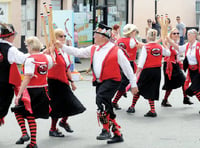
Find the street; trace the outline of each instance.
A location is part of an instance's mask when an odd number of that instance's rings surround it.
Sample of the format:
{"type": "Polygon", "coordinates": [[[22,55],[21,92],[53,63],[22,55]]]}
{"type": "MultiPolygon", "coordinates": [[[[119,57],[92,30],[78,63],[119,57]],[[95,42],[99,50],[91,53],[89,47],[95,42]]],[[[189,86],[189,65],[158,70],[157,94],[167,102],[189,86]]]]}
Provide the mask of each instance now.
{"type": "MultiPolygon", "coordinates": [[[[156,111],[159,117],[153,118],[148,118],[144,117],[144,114],[149,111],[149,105],[147,100],[144,100],[141,96],[135,107],[136,111],[134,114],[128,114],[126,111],[132,102],[132,95],[129,91],[126,98],[122,97],[119,104],[122,109],[114,112],[117,114],[117,119],[124,137],[124,142],[122,143],[108,145],[105,141],[100,141],[96,140],[96,136],[101,132],[101,127],[99,127],[96,115],[95,92],[95,88],[91,85],[92,75],[90,74],[81,73],[83,80],[75,82],[78,89],[74,92],[87,109],[84,113],[69,118],[69,123],[74,131],[73,133],[66,133],[62,128],[58,126],[59,130],[66,136],[63,138],[59,138],[49,137],[50,122],[50,118],[47,120],[40,119],[36,121],[38,130],[37,135],[37,143],[39,148],[106,148],[104,147],[113,148],[199,148],[200,144],[200,116],[199,112],[200,108],[200,104],[195,96],[190,99],[194,104],[189,106],[183,104],[183,97],[181,88],[173,91],[169,98],[169,102],[173,105],[169,108],[165,108],[160,105],[165,92],[160,89],[160,100],[155,103],[156,111]]],[[[27,142],[23,145],[16,145],[15,143],[21,135],[20,129],[14,115],[10,110],[5,119],[5,124],[0,129],[0,148],[23,148],[29,143],[27,142]]],[[[80,70],[89,69],[89,59],[81,59],[82,64],[76,64],[76,69],[80,70]]],[[[163,83],[163,78],[162,76],[161,87],[163,83]]]]}

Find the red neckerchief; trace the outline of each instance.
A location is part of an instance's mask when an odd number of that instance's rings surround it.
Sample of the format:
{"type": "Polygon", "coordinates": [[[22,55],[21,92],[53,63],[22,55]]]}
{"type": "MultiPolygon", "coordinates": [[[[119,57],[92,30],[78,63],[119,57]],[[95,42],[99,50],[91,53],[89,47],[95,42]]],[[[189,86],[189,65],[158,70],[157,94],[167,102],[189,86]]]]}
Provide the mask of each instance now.
{"type": "Polygon", "coordinates": [[[99,45],[99,48],[96,50],[98,51],[110,41],[108,41],[102,45],[99,45]]]}

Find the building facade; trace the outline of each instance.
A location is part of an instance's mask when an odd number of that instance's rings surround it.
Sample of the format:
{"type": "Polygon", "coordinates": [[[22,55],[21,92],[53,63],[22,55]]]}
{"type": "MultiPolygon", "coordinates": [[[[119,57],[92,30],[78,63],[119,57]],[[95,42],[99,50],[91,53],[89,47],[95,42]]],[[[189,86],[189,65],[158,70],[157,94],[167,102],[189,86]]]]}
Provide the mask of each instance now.
{"type": "Polygon", "coordinates": [[[141,38],[144,38],[145,32],[145,28],[147,24],[147,19],[151,18],[153,20],[155,16],[155,11],[160,15],[168,14],[168,15],[171,20],[172,27],[176,25],[176,16],[181,16],[182,21],[189,27],[199,26],[200,14],[200,0],[139,0],[78,0],[0,0],[0,21],[9,23],[13,24],[18,34],[14,43],[18,48],[24,48],[24,44],[23,42],[26,36],[36,35],[44,42],[44,38],[42,34],[42,26],[40,13],[44,11],[43,2],[52,3],[53,7],[53,11],[56,10],[73,10],[74,14],[74,21],[77,25],[79,33],[79,40],[80,44],[86,44],[87,42],[90,44],[92,39],[93,21],[94,20],[93,13],[93,1],[97,2],[96,3],[96,12],[95,21],[99,22],[107,20],[107,24],[111,26],[117,23],[122,26],[128,23],[133,23],[139,27],[140,33],[141,38]]]}

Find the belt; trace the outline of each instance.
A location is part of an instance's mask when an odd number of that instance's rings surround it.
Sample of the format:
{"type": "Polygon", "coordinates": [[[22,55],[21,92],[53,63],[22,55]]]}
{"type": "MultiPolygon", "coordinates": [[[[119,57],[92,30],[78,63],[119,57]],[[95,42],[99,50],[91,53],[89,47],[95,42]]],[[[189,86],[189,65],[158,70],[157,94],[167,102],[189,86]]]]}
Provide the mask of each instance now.
{"type": "Polygon", "coordinates": [[[192,70],[198,70],[198,65],[197,64],[195,65],[189,65],[189,69],[192,70]]]}

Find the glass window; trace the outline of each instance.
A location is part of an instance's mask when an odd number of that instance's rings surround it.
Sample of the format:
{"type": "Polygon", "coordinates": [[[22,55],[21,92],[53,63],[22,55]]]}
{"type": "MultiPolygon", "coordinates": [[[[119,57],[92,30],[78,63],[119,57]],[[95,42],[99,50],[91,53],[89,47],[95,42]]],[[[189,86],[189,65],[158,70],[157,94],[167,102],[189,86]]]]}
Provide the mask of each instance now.
{"type": "Polygon", "coordinates": [[[200,26],[200,1],[196,1],[196,26],[200,26]]]}

